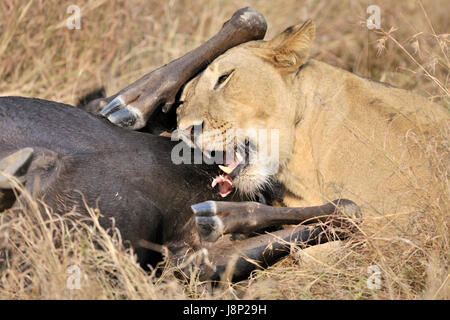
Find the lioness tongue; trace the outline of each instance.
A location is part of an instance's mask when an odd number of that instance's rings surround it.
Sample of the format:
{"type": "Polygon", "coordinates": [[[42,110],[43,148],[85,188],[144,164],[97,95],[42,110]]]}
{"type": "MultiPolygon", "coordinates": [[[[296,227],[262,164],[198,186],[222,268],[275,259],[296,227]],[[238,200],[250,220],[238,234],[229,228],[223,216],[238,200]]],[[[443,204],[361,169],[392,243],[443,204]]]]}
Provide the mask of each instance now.
{"type": "Polygon", "coordinates": [[[221,197],[225,197],[229,194],[230,194],[233,189],[234,186],[231,177],[227,174],[220,174],[222,175],[218,176],[213,180],[212,185],[213,189],[218,183],[219,185],[219,193],[221,197]]]}

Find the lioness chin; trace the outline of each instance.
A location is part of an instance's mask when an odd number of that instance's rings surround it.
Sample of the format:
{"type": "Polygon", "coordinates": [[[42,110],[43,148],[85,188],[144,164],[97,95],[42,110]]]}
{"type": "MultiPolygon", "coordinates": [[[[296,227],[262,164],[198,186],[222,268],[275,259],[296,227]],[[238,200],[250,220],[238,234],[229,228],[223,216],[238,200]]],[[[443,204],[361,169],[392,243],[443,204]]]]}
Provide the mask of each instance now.
{"type": "Polygon", "coordinates": [[[286,190],[283,201],[285,206],[300,206],[313,205],[341,197],[351,199],[361,206],[382,213],[413,208],[414,195],[407,186],[416,183],[411,178],[430,181],[429,163],[422,157],[415,142],[416,138],[428,137],[448,123],[448,114],[445,109],[412,92],[367,79],[325,63],[309,58],[309,52],[315,36],[315,26],[310,20],[302,25],[290,27],[270,41],[252,41],[231,49],[211,63],[205,70],[186,85],[181,98],[183,103],[178,110],[178,131],[181,137],[193,146],[200,146],[205,151],[229,151],[222,167],[223,174],[214,180],[213,185],[218,184],[220,193],[225,197],[234,189],[252,195],[274,179],[283,184],[286,190]],[[277,132],[277,150],[266,156],[264,161],[249,161],[244,159],[260,152],[264,147],[256,136],[248,133],[253,129],[255,133],[262,129],[277,132]],[[230,131],[238,129],[245,134],[237,134],[235,139],[226,139],[230,131]],[[192,134],[194,126],[202,126],[201,134],[192,134]]]}

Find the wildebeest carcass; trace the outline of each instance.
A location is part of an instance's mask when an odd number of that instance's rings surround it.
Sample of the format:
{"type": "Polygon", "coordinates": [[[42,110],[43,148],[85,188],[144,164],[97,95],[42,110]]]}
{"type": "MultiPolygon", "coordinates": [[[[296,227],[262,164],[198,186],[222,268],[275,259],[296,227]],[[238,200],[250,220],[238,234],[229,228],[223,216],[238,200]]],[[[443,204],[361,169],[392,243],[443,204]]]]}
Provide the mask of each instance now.
{"type": "MultiPolygon", "coordinates": [[[[175,264],[182,262],[187,251],[207,252],[210,263],[203,263],[201,278],[218,279],[224,271],[232,256],[238,256],[233,273],[234,280],[247,277],[253,269],[271,265],[290,252],[290,243],[307,246],[328,240],[325,226],[321,225],[311,227],[301,226],[256,235],[243,240],[232,240],[230,234],[237,233],[250,233],[269,227],[300,223],[304,220],[321,217],[326,220],[331,216],[343,213],[355,213],[358,207],[349,200],[339,200],[322,206],[306,208],[276,208],[253,202],[221,202],[218,195],[212,188],[210,183],[215,174],[216,167],[203,164],[174,164],[171,157],[174,147],[183,142],[147,133],[131,131],[115,126],[104,118],[64,104],[43,100],[18,97],[1,97],[0,105],[0,211],[17,205],[8,176],[13,176],[24,184],[26,190],[45,203],[57,213],[63,213],[75,207],[83,213],[84,201],[90,206],[100,208],[102,215],[99,222],[106,228],[110,227],[112,217],[122,236],[134,249],[142,266],[154,264],[161,259],[161,253],[147,245],[166,246],[175,264]]],[[[223,36],[223,32],[232,33],[243,30],[242,23],[246,23],[248,32],[241,36],[240,42],[255,38],[254,25],[264,28],[255,37],[263,37],[265,30],[264,19],[252,9],[244,9],[235,14],[231,21],[236,29],[226,28],[227,24],[216,39],[220,39],[222,51],[236,44],[235,38],[223,36]],[[251,15],[257,23],[248,24],[249,19],[237,21],[242,14],[251,15]]],[[[198,59],[211,62],[212,57],[203,50],[201,56],[189,55],[182,57],[179,69],[161,67],[157,73],[182,74],[185,81],[199,71],[199,64],[194,68],[187,62],[198,59]]],[[[169,92],[174,96],[182,83],[172,82],[169,92]]],[[[246,201],[236,195],[229,200],[246,201]]]]}

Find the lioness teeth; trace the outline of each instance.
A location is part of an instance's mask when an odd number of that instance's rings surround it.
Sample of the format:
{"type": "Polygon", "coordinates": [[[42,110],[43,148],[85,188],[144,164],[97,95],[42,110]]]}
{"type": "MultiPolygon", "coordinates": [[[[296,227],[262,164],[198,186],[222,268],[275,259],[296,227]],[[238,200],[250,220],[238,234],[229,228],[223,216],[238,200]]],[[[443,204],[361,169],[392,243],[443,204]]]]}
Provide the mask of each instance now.
{"type": "Polygon", "coordinates": [[[231,173],[234,169],[235,168],[226,167],[228,166],[219,165],[219,168],[224,172],[228,174],[232,174],[231,173]]]}

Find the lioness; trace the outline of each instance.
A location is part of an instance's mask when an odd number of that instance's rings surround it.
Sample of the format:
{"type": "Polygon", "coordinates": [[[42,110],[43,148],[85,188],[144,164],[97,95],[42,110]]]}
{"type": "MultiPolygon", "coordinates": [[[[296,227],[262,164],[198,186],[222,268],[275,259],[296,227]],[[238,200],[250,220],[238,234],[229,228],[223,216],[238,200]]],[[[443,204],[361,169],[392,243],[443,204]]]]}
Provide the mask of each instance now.
{"type": "Polygon", "coordinates": [[[232,48],[212,62],[205,70],[186,85],[181,97],[182,103],[178,110],[178,132],[184,140],[209,151],[234,149],[236,153],[234,159],[227,159],[221,169],[225,172],[212,183],[219,184],[220,193],[225,196],[234,188],[242,192],[252,194],[275,179],[284,185],[286,191],[283,201],[285,206],[309,206],[340,197],[351,199],[363,208],[369,208],[380,213],[399,211],[411,205],[415,198],[406,186],[415,184],[411,177],[420,180],[429,177],[429,163],[419,156],[414,138],[431,135],[449,120],[447,110],[417,94],[365,78],[325,63],[309,58],[309,52],[315,36],[315,26],[310,20],[303,24],[290,27],[270,41],[252,41],[232,48]],[[236,140],[217,140],[217,135],[211,134],[219,129],[223,139],[231,128],[247,130],[252,129],[278,129],[279,150],[275,152],[277,159],[252,163],[245,161],[245,155],[236,148],[244,144],[248,154],[260,152],[262,145],[252,135],[238,136],[236,140]],[[192,127],[202,125],[203,131],[199,134],[192,134],[192,127]],[[272,170],[275,162],[278,166],[274,175],[272,170]]]}

